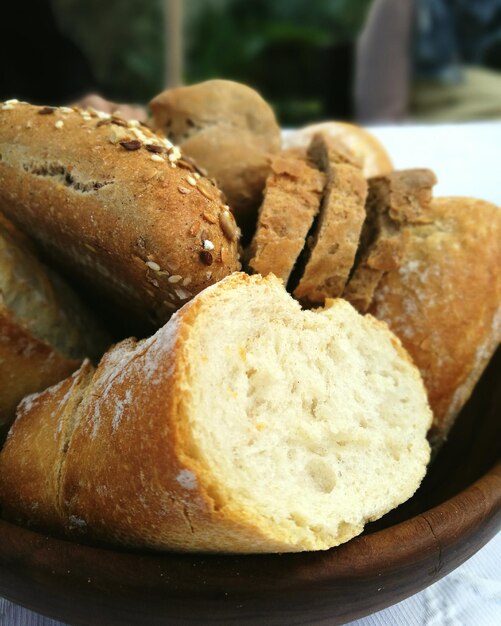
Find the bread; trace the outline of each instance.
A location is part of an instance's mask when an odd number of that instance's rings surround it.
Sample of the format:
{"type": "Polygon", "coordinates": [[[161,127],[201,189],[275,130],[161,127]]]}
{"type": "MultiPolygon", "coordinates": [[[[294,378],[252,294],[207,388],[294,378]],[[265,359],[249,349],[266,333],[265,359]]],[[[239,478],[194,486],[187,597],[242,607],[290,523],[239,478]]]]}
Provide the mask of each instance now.
{"type": "Polygon", "coordinates": [[[144,327],[158,327],[178,308],[199,291],[239,268],[237,249],[238,232],[231,214],[220,201],[218,190],[181,158],[179,150],[138,123],[100,113],[62,108],[37,107],[22,103],[0,104],[0,206],[10,220],[32,237],[53,262],[74,278],[83,279],[121,318],[135,320],[144,327]]]}
{"type": "Polygon", "coordinates": [[[60,279],[41,264],[22,244],[22,238],[18,236],[15,230],[2,219],[0,223],[0,381],[0,444],[14,418],[16,406],[24,396],[44,389],[65,378],[79,367],[84,357],[100,358],[109,343],[107,337],[83,305],[60,279]]]}
{"type": "Polygon", "coordinates": [[[283,140],[283,148],[298,147],[307,147],[314,135],[319,133],[324,134],[343,143],[347,148],[361,164],[363,172],[366,177],[385,175],[393,170],[392,162],[386,150],[376,137],[364,128],[348,123],[329,121],[310,125],[300,129],[286,133],[283,140]]]}
{"type": "Polygon", "coordinates": [[[139,343],[129,339],[107,353],[95,373],[87,363],[70,379],[20,404],[17,419],[0,457],[0,503],[7,518],[75,536],[141,547],[189,551],[230,552],[280,552],[326,549],[359,534],[367,521],[376,519],[412,495],[424,475],[430,452],[425,435],[432,419],[420,376],[396,338],[379,321],[359,315],[345,300],[330,301],[324,310],[302,311],[276,278],[236,273],[201,293],[177,313],[156,335],[139,343]]]}
{"type": "Polygon", "coordinates": [[[360,234],[365,216],[365,202],[367,191],[367,184],[359,167],[350,163],[341,150],[324,135],[320,134],[314,136],[309,149],[310,158],[325,172],[328,178],[317,223],[314,228],[308,243],[309,252],[303,273],[294,291],[294,296],[306,304],[322,304],[326,298],[340,296],[348,279],[350,271],[354,262],[360,234]]]}
{"type": "Polygon", "coordinates": [[[371,314],[385,321],[400,338],[422,374],[434,416],[430,439],[436,450],[446,438],[455,418],[471,393],[482,372],[501,340],[501,208],[484,201],[460,197],[433,199],[427,212],[428,223],[411,223],[401,229],[404,242],[403,252],[399,267],[384,274],[379,282],[368,310],[371,314]]]}
{"type": "Polygon", "coordinates": [[[150,103],[155,127],[165,132],[166,136],[182,148],[183,153],[191,157],[214,178],[223,191],[240,224],[245,226],[254,215],[260,203],[269,169],[268,155],[279,151],[281,140],[281,133],[272,109],[259,94],[248,86],[225,80],[210,80],[199,84],[167,90],[155,97],[150,103]]]}
{"type": "Polygon", "coordinates": [[[398,269],[402,260],[404,240],[401,236],[401,227],[410,224],[422,224],[430,221],[429,207],[432,197],[432,188],[437,182],[434,173],[427,169],[412,169],[393,172],[386,176],[370,179],[366,211],[367,215],[362,231],[356,262],[350,280],[342,295],[361,312],[366,312],[372,300],[375,289],[385,272],[398,269]]]}
{"type": "Polygon", "coordinates": [[[325,175],[309,163],[306,156],[283,151],[271,159],[271,170],[266,182],[264,200],[259,212],[256,232],[250,246],[250,254],[249,267],[253,272],[265,275],[272,272],[286,284],[294,266],[305,244],[305,240],[320,207],[320,203],[325,184],[325,175]]]}

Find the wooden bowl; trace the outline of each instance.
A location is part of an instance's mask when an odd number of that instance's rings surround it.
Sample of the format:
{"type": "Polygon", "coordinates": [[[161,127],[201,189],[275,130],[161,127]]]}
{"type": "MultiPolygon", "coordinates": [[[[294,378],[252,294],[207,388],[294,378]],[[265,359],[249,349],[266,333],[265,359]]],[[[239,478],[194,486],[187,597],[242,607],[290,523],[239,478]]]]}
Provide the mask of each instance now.
{"type": "Polygon", "coordinates": [[[0,521],[0,595],[39,612],[72,624],[114,625],[145,624],[152,626],[177,623],[232,624],[335,624],[363,616],[397,602],[435,582],[470,557],[501,529],[501,350],[498,350],[455,426],[449,441],[437,457],[420,489],[411,500],[366,529],[364,534],[342,546],[325,552],[289,555],[233,556],[206,556],[131,552],[85,546],[53,538],[0,521]]]}

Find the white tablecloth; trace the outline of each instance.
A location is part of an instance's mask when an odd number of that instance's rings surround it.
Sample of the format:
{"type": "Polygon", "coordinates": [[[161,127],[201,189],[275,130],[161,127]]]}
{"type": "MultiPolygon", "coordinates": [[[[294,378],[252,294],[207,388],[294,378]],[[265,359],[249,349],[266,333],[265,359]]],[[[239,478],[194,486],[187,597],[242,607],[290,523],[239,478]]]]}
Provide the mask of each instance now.
{"type": "MultiPolygon", "coordinates": [[[[435,171],[439,182],[435,189],[435,195],[461,195],[478,197],[501,205],[501,122],[485,122],[456,125],[379,127],[370,130],[379,137],[392,156],[396,168],[419,167],[429,167],[435,171]]],[[[459,568],[424,591],[396,605],[366,618],[352,622],[352,626],[501,626],[501,532],[490,543],[459,568]]],[[[59,623],[16,606],[0,598],[0,626],[60,626],[59,623]]]]}

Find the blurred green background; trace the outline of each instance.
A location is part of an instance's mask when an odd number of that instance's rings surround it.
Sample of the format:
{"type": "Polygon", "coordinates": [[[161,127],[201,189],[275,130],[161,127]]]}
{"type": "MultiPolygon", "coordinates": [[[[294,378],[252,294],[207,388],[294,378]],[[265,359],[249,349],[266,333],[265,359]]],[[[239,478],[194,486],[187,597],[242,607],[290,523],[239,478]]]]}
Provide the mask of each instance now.
{"type": "MultiPolygon", "coordinates": [[[[362,25],[371,0],[184,0],[184,82],[188,84],[216,77],[238,80],[257,88],[274,106],[282,125],[293,125],[330,117],[348,119],[352,117],[351,93],[353,61],[353,43],[362,25]]],[[[145,103],[164,88],[166,81],[163,1],[159,0],[52,0],[57,19],[62,29],[82,50],[90,61],[102,95],[115,101],[145,103]]]]}

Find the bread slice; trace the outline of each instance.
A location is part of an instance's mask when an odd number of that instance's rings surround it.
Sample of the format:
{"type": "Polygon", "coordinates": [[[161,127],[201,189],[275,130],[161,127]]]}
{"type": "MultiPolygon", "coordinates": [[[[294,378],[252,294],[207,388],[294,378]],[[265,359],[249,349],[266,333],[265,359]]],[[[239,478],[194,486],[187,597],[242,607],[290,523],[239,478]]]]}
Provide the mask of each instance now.
{"type": "Polygon", "coordinates": [[[426,221],[411,221],[402,227],[403,251],[398,267],[383,274],[376,288],[369,312],[378,318],[384,320],[399,337],[420,370],[424,380],[434,417],[430,439],[435,450],[444,442],[458,413],[470,395],[476,383],[501,340],[501,208],[481,200],[457,197],[433,199],[426,212],[426,221]]]}
{"type": "Polygon", "coordinates": [[[140,547],[175,550],[243,553],[321,550],[345,542],[362,531],[365,522],[376,519],[411,496],[424,475],[430,451],[425,435],[432,419],[420,376],[396,338],[385,325],[368,316],[363,318],[344,300],[329,301],[325,309],[303,312],[276,277],[236,273],[201,293],[154,336],[141,342],[127,340],[106,354],[93,376],[88,376],[87,364],[74,378],[23,403],[0,460],[0,504],[9,518],[77,536],[140,547]]]}
{"type": "Polygon", "coordinates": [[[307,147],[315,134],[321,134],[341,143],[359,162],[365,177],[383,176],[391,172],[393,168],[391,159],[383,145],[374,135],[364,128],[356,125],[337,121],[328,121],[314,124],[293,131],[285,132],[282,144],[283,148],[307,147]]]}
{"type": "Polygon", "coordinates": [[[41,264],[26,246],[23,237],[2,217],[0,223],[0,381],[0,443],[14,418],[16,406],[24,396],[44,389],[65,378],[79,367],[84,357],[100,358],[110,342],[106,334],[83,304],[57,275],[41,264]]]}
{"type": "Polygon", "coordinates": [[[412,169],[393,172],[386,176],[369,179],[369,190],[366,209],[367,215],[361,234],[360,244],[354,269],[342,296],[361,312],[367,312],[378,284],[385,272],[397,269],[402,261],[404,239],[401,236],[401,226],[426,223],[432,220],[428,213],[432,195],[432,188],[436,183],[436,178],[433,172],[427,169],[412,169]]]}
{"type": "Polygon", "coordinates": [[[309,163],[306,154],[285,151],[271,159],[271,170],[267,179],[263,203],[259,211],[256,232],[250,246],[250,255],[249,266],[252,271],[264,275],[272,272],[286,284],[294,266],[305,244],[305,240],[315,217],[319,210],[322,194],[325,184],[325,175],[309,163]]]}
{"type": "Polygon", "coordinates": [[[326,173],[328,179],[317,224],[308,242],[309,254],[302,276],[294,291],[295,297],[307,304],[322,304],[326,298],[340,296],[348,279],[350,271],[354,262],[365,213],[364,207],[367,190],[367,185],[360,168],[350,162],[350,158],[345,151],[327,137],[319,134],[314,136],[308,151],[311,159],[326,173]]]}

